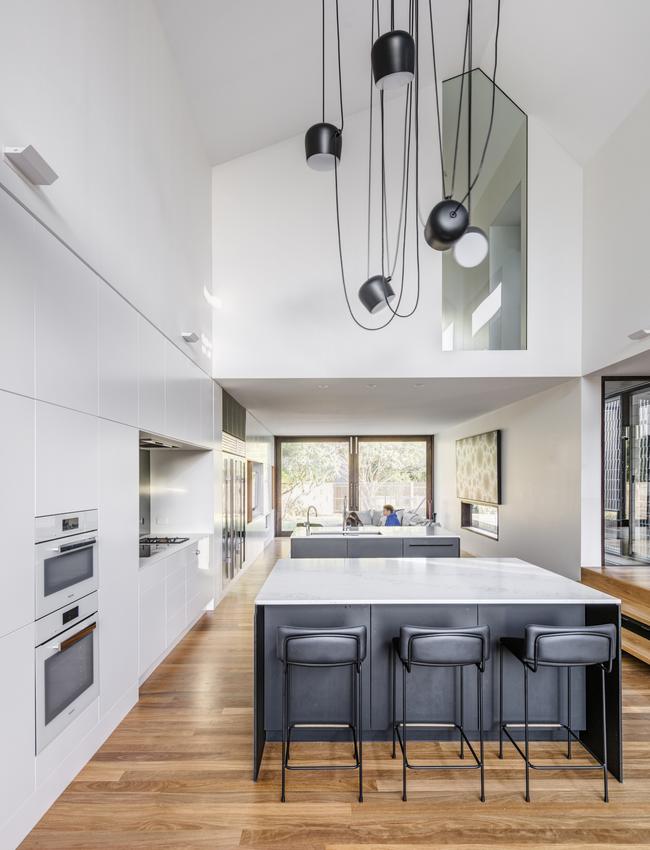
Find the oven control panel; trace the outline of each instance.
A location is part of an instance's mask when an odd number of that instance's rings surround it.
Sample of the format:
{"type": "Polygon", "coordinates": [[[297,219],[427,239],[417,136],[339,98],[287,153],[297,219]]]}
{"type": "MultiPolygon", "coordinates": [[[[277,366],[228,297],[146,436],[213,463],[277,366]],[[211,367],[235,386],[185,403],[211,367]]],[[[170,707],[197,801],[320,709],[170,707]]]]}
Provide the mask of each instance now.
{"type": "Polygon", "coordinates": [[[47,541],[82,533],[97,530],[98,526],[98,510],[90,510],[36,517],[35,522],[35,543],[47,541]]]}

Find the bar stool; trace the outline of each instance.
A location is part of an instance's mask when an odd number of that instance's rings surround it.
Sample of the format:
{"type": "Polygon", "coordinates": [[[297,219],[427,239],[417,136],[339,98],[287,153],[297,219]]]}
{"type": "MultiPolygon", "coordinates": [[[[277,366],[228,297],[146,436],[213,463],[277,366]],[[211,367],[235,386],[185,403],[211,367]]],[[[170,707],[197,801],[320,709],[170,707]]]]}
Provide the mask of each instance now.
{"type": "Polygon", "coordinates": [[[605,673],[610,673],[617,651],[616,628],[611,624],[573,627],[561,627],[530,625],[526,626],[524,638],[502,637],[500,643],[499,676],[499,758],[503,758],[503,733],[507,736],[525,763],[525,800],[530,803],[529,770],[602,770],[604,787],[603,800],[608,803],[607,732],[606,726],[605,673]],[[601,667],[602,734],[603,757],[602,762],[571,728],[571,668],[597,666],[601,667]],[[529,723],[528,672],[536,673],[539,667],[567,668],[567,723],[529,723]],[[531,728],[563,728],[567,734],[567,758],[572,759],[572,740],[576,740],[596,761],[597,765],[539,765],[532,762],[529,753],[529,730],[531,728]],[[503,649],[509,650],[522,664],[524,676],[524,723],[503,723],[503,649]],[[524,725],[524,751],[509,732],[509,727],[524,725]]]}
{"type": "Polygon", "coordinates": [[[480,769],[480,800],[485,802],[484,783],[483,685],[483,676],[490,649],[490,632],[488,626],[461,628],[422,628],[402,625],[399,638],[393,638],[392,667],[392,719],[393,741],[392,758],[396,757],[396,737],[399,743],[402,754],[403,801],[407,801],[407,769],[420,770],[457,770],[480,769]],[[460,722],[439,723],[435,722],[409,722],[407,718],[407,682],[413,666],[458,668],[460,675],[460,722]],[[460,741],[460,758],[464,760],[464,743],[468,746],[474,760],[473,764],[448,766],[443,764],[412,765],[407,759],[407,729],[409,728],[446,727],[458,730],[460,741]],[[479,734],[479,756],[475,751],[464,730],[463,719],[463,675],[464,667],[473,665],[477,667],[477,707],[479,734]],[[396,671],[398,659],[402,666],[402,721],[396,721],[396,671]]]}
{"type": "Polygon", "coordinates": [[[283,626],[277,628],[277,656],[283,665],[282,730],[282,784],[281,801],[285,802],[286,770],[359,770],[359,801],[363,802],[362,767],[363,708],[362,695],[362,665],[366,655],[367,634],[365,626],[342,628],[306,628],[283,626]],[[326,668],[349,667],[352,672],[350,723],[309,722],[291,721],[291,671],[292,667],[326,668]],[[289,764],[292,729],[301,728],[347,728],[351,730],[354,749],[354,763],[343,765],[293,765],[289,764]]]}

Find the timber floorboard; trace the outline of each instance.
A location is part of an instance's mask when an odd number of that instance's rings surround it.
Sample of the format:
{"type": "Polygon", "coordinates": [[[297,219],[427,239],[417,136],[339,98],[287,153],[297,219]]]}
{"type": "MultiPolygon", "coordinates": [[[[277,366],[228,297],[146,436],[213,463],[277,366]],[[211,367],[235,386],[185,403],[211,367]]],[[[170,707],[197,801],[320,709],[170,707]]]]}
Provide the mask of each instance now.
{"type": "MultiPolygon", "coordinates": [[[[486,804],[478,801],[478,772],[409,774],[409,803],[401,802],[401,762],[392,760],[387,743],[364,744],[365,803],[355,801],[356,773],[288,775],[288,803],[279,803],[279,744],[268,745],[258,783],[251,781],[252,673],[252,612],[254,596],[278,557],[287,553],[287,541],[275,541],[236,583],[214,612],[206,615],[142,686],[139,702],[21,844],[22,850],[200,850],[241,847],[250,850],[473,850],[541,850],[552,847],[650,850],[650,668],[626,656],[623,671],[624,691],[625,785],[610,780],[611,803],[603,804],[598,774],[532,773],[532,804],[523,800],[524,765],[508,746],[505,760],[499,762],[493,742],[486,747],[486,804]]],[[[315,754],[330,759],[349,755],[341,745],[296,745],[297,758],[315,754]]],[[[419,746],[420,755],[454,758],[448,744],[419,746]]],[[[562,762],[564,757],[552,746],[537,744],[533,754],[562,762]]]]}

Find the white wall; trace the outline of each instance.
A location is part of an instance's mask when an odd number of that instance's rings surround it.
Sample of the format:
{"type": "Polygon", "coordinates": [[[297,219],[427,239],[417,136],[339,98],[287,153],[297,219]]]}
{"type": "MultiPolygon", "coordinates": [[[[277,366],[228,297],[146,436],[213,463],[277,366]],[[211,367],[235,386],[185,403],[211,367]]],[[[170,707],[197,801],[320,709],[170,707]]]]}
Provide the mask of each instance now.
{"type": "Polygon", "coordinates": [[[213,534],[213,459],[210,451],[172,450],[150,450],[151,510],[151,535],[213,534]]]}
{"type": "Polygon", "coordinates": [[[648,198],[650,194],[650,172],[647,159],[650,142],[650,93],[648,93],[584,168],[584,270],[582,370],[585,375],[650,347],[650,341],[632,342],[627,336],[639,328],[650,328],[650,289],[647,271],[647,238],[648,198]]]}
{"type": "Polygon", "coordinates": [[[581,414],[580,380],[571,380],[551,389],[436,435],[434,441],[434,497],[438,520],[445,526],[461,533],[461,549],[473,555],[518,557],[574,579],[579,579],[581,537],[580,514],[581,463],[580,444],[581,414]],[[499,508],[499,541],[493,540],[470,531],[460,531],[460,501],[456,496],[456,470],[455,443],[457,439],[497,428],[502,429],[502,504],[499,508]]]}
{"type": "Polygon", "coordinates": [[[152,0],[59,0],[55,3],[25,0],[18,3],[3,3],[0,33],[0,77],[4,80],[0,116],[0,146],[34,145],[60,176],[51,187],[34,188],[0,160],[0,183],[8,188],[170,338],[209,370],[209,351],[202,352],[202,345],[188,346],[179,338],[182,331],[193,330],[211,340],[211,311],[202,294],[210,279],[210,170],[152,0]]]}
{"type": "Polygon", "coordinates": [[[274,538],[275,530],[275,512],[272,506],[272,468],[275,462],[274,438],[270,431],[247,410],[246,419],[246,450],[247,460],[255,461],[263,464],[263,487],[264,493],[262,509],[262,514],[254,518],[246,527],[246,556],[245,565],[251,564],[261,553],[266,545],[274,538]]]}
{"type": "MultiPolygon", "coordinates": [[[[443,352],[441,338],[441,256],[422,243],[422,293],[419,311],[409,320],[398,320],[378,334],[359,330],[347,314],[342,292],[336,238],[333,176],[306,167],[302,135],[213,168],[213,212],[214,290],[222,306],[215,311],[214,374],[219,377],[403,377],[447,375],[579,375],[582,187],[581,170],[536,119],[529,119],[529,200],[528,351],[443,352]]],[[[340,173],[343,248],[352,304],[357,305],[357,290],[366,277],[367,113],[347,116],[340,173]]],[[[435,157],[429,145],[422,146],[422,208],[427,211],[440,197],[435,157]]],[[[388,138],[388,162],[399,160],[396,138],[388,138]]],[[[404,310],[411,304],[415,289],[413,277],[409,275],[404,310]]],[[[395,199],[396,180],[389,181],[389,198],[395,199]]],[[[389,119],[388,125],[395,131],[398,125],[389,119]]]]}

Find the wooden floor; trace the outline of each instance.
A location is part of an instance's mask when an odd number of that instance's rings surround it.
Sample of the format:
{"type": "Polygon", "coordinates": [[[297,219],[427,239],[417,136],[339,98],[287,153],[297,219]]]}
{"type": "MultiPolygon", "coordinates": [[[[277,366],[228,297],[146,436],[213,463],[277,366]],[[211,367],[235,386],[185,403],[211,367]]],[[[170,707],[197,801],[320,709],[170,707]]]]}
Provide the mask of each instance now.
{"type": "MultiPolygon", "coordinates": [[[[650,566],[638,565],[630,567],[613,566],[601,567],[582,567],[582,579],[583,583],[621,599],[621,608],[623,614],[645,625],[650,627],[650,566]]],[[[650,640],[624,627],[622,633],[622,647],[632,655],[650,665],[650,640]]]]}
{"type": "MultiPolygon", "coordinates": [[[[606,805],[600,800],[601,784],[596,774],[533,773],[531,805],[523,801],[523,765],[510,751],[505,761],[498,761],[494,744],[487,746],[487,803],[479,803],[477,773],[419,773],[410,780],[410,802],[400,801],[401,763],[391,760],[386,743],[365,745],[366,802],[359,804],[355,798],[355,773],[289,775],[288,803],[279,803],[279,745],[268,745],[259,783],[251,782],[252,660],[252,600],[284,544],[274,543],[245,575],[215,611],[204,618],[143,686],[139,703],[21,845],[24,850],[188,850],[243,847],[253,850],[433,850],[437,848],[527,848],[650,848],[650,668],[626,656],[624,667],[626,784],[611,783],[611,803],[606,805]]],[[[305,746],[330,758],[332,745],[305,746]]],[[[554,752],[544,744],[534,746],[537,754],[554,752]]],[[[429,745],[429,752],[440,753],[439,745],[429,745]]]]}

